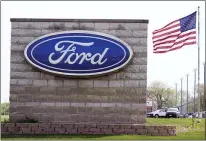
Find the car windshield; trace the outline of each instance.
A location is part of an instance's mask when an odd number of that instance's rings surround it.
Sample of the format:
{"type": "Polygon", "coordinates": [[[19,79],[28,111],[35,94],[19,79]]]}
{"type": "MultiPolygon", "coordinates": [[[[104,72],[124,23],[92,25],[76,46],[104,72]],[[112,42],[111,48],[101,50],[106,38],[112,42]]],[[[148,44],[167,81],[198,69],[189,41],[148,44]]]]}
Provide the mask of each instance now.
{"type": "Polygon", "coordinates": [[[165,109],[161,110],[159,111],[161,112],[165,112],[165,109]]]}
{"type": "Polygon", "coordinates": [[[177,109],[173,108],[169,109],[167,110],[169,111],[177,111],[177,109]]]}
{"type": "Polygon", "coordinates": [[[159,110],[155,110],[157,111],[153,111],[155,112],[159,112],[159,110]]]}

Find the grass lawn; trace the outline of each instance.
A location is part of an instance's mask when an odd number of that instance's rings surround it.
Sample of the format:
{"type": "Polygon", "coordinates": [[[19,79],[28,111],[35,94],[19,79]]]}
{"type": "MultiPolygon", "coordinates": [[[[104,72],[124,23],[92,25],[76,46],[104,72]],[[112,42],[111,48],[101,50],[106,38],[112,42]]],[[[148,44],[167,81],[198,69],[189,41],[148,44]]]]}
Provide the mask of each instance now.
{"type": "Polygon", "coordinates": [[[197,119],[187,118],[169,118],[171,119],[163,118],[147,118],[147,124],[152,125],[171,125],[176,126],[177,133],[185,132],[200,131],[205,131],[205,119],[201,119],[201,122],[199,123],[198,124],[197,119]],[[191,127],[195,126],[194,127],[194,128],[191,127]],[[194,120],[194,125],[193,123],[194,120]]]}
{"type": "Polygon", "coordinates": [[[205,138],[205,119],[202,119],[200,123],[194,122],[194,127],[196,128],[192,128],[193,122],[193,120],[188,118],[177,119],[153,118],[147,118],[147,124],[150,125],[172,125],[176,126],[177,130],[177,136],[155,136],[135,135],[37,135],[33,136],[29,135],[4,135],[3,134],[2,139],[7,140],[15,140],[13,139],[20,140],[27,140],[32,139],[30,140],[38,139],[49,140],[53,139],[55,140],[60,139],[65,140],[63,139],[78,140],[204,140],[205,138]]]}
{"type": "Polygon", "coordinates": [[[62,139],[63,140],[67,139],[74,140],[203,140],[205,139],[205,135],[204,131],[198,131],[194,132],[186,132],[179,134],[176,136],[153,136],[135,135],[39,135],[31,136],[27,135],[21,136],[23,135],[13,136],[9,135],[5,136],[5,134],[2,139],[5,140],[15,140],[13,139],[20,140],[27,140],[31,139],[32,140],[36,139],[51,140],[58,140],[62,139]]]}

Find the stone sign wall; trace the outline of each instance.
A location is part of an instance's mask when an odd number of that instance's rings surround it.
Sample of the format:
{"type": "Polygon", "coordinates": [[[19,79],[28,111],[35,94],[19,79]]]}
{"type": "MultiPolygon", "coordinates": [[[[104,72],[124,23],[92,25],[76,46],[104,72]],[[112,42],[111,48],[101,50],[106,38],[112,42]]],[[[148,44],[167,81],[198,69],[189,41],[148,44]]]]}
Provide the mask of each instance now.
{"type": "Polygon", "coordinates": [[[130,134],[141,135],[162,136],[175,136],[176,134],[176,127],[174,126],[166,126],[150,125],[130,124],[82,124],[62,123],[57,123],[59,124],[54,123],[50,124],[44,123],[2,123],[1,126],[1,134],[4,135],[14,134],[18,135],[27,134],[25,135],[51,134],[103,134],[111,135],[120,134],[130,134]]]}
{"type": "Polygon", "coordinates": [[[67,19],[11,19],[11,24],[12,28],[11,33],[11,49],[10,96],[10,121],[17,122],[28,117],[36,120],[40,122],[53,122],[88,123],[117,123],[144,124],[146,121],[146,98],[147,76],[147,34],[148,20],[142,20],[88,20],[82,19],[77,20],[67,19]],[[26,60],[24,56],[24,49],[34,39],[46,34],[62,31],[70,31],[72,30],[87,30],[100,32],[115,36],[126,42],[133,50],[134,54],[132,60],[126,68],[105,76],[83,79],[68,78],[60,76],[56,76],[32,67],[26,60]]]}

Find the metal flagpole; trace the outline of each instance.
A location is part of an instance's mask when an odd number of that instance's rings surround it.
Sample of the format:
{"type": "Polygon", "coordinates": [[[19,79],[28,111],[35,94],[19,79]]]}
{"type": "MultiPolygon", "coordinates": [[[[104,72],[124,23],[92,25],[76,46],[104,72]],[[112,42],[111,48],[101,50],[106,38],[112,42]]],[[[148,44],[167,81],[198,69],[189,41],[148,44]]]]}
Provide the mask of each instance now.
{"type": "Polygon", "coordinates": [[[200,9],[198,5],[198,120],[200,117],[200,24],[199,20],[200,18],[199,19],[200,15],[199,9],[200,9]]]}
{"type": "Polygon", "coordinates": [[[196,69],[194,69],[194,114],[196,111],[196,69]]]}
{"type": "Polygon", "coordinates": [[[188,97],[188,78],[189,74],[185,75],[187,76],[187,114],[189,112],[188,109],[188,100],[189,102],[188,97]]]}
{"type": "Polygon", "coordinates": [[[180,114],[182,115],[182,82],[183,78],[181,78],[181,110],[180,114]]]}
{"type": "Polygon", "coordinates": [[[206,75],[205,62],[204,62],[203,66],[204,64],[204,111],[206,111],[205,107],[206,109],[206,75]]]}

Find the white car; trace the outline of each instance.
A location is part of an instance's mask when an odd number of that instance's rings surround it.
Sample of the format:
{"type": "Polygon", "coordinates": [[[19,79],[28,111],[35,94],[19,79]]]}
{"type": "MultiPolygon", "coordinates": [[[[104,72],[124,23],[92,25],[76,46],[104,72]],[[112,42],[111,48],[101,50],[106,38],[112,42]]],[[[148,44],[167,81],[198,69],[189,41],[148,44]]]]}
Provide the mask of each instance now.
{"type": "Polygon", "coordinates": [[[150,116],[158,118],[161,117],[166,117],[166,109],[160,109],[153,112],[148,113],[150,114],[150,116]]]}

